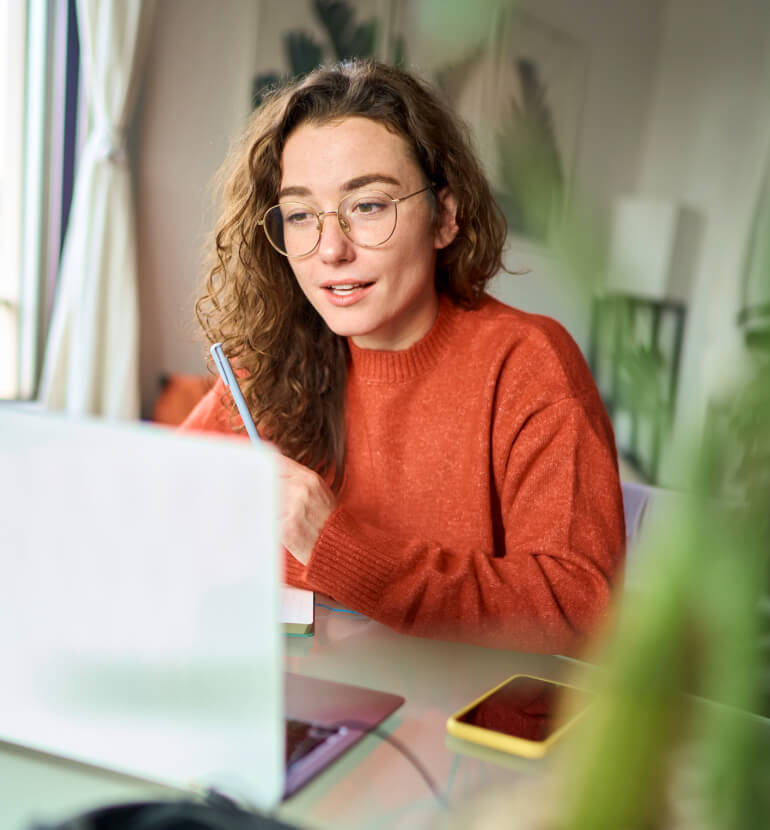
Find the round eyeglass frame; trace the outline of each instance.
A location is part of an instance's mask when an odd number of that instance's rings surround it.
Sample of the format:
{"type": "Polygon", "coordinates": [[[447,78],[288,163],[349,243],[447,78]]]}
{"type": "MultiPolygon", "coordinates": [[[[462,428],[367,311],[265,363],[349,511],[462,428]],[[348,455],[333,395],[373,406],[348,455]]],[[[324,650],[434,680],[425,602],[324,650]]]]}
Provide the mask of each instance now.
{"type": "Polygon", "coordinates": [[[298,254],[290,254],[276,245],[273,241],[266,227],[266,220],[270,212],[281,207],[281,203],[272,206],[266,210],[261,219],[257,221],[257,225],[261,226],[270,245],[280,254],[290,259],[298,259],[308,256],[316,250],[321,241],[325,216],[336,215],[341,229],[347,239],[356,246],[369,249],[383,246],[393,235],[397,226],[398,216],[398,204],[435,187],[433,182],[416,191],[401,197],[395,198],[378,189],[360,189],[343,197],[340,201],[336,210],[326,211],[316,211],[309,205],[300,201],[287,201],[282,204],[298,204],[308,208],[309,212],[315,215],[318,221],[318,238],[314,245],[304,253],[298,254]],[[393,227],[385,239],[373,245],[369,245],[357,242],[349,236],[349,230],[345,230],[345,224],[340,219],[340,211],[342,203],[359,193],[363,194],[372,193],[381,194],[393,203],[395,211],[393,227]]]}

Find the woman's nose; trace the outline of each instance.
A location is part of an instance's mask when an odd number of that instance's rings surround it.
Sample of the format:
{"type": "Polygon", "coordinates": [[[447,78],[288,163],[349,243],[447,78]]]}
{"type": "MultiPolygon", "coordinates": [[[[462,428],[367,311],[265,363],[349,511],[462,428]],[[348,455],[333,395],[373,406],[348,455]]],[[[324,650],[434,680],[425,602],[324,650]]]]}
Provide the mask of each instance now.
{"type": "Polygon", "coordinates": [[[322,214],[321,223],[321,236],[319,246],[319,253],[323,261],[334,261],[347,260],[351,257],[353,245],[343,231],[345,220],[344,216],[340,216],[337,211],[328,211],[322,214]]]}

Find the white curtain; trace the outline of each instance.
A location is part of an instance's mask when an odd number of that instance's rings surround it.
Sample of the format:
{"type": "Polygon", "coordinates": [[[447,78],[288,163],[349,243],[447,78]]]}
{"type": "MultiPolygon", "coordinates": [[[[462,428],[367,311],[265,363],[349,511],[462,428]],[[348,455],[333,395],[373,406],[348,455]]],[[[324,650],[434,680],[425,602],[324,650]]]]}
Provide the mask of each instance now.
{"type": "Polygon", "coordinates": [[[67,235],[64,244],[56,298],[42,372],[40,400],[48,407],[79,415],[91,414],[127,420],[139,417],[139,320],[135,228],[131,177],[126,151],[126,136],[143,67],[155,0],[77,0],[78,25],[90,116],[90,131],[80,156],[67,235]]]}

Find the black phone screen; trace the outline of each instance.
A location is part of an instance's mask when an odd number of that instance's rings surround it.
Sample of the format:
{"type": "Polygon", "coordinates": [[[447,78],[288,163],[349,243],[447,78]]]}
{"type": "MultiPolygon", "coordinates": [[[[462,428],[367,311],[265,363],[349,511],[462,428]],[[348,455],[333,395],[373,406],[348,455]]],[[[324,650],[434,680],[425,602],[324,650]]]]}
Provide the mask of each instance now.
{"type": "Polygon", "coordinates": [[[534,678],[518,676],[512,679],[456,719],[459,722],[536,742],[543,742],[564,722],[557,718],[565,692],[577,696],[581,706],[575,712],[583,710],[591,701],[591,694],[572,689],[556,683],[534,678]]]}

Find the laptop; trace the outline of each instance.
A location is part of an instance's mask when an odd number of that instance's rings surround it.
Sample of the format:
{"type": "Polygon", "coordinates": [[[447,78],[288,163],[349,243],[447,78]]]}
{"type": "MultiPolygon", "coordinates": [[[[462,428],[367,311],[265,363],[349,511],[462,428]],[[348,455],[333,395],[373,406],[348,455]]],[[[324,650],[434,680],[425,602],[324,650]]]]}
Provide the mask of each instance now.
{"type": "Polygon", "coordinates": [[[396,695],[284,673],[280,611],[281,559],[277,528],[278,492],[277,460],[272,450],[218,437],[181,435],[146,424],[121,424],[29,412],[7,405],[0,407],[0,548],[4,573],[0,582],[0,739],[180,788],[211,788],[255,809],[270,809],[304,784],[404,702],[396,695]]]}

